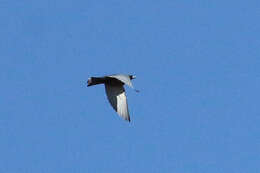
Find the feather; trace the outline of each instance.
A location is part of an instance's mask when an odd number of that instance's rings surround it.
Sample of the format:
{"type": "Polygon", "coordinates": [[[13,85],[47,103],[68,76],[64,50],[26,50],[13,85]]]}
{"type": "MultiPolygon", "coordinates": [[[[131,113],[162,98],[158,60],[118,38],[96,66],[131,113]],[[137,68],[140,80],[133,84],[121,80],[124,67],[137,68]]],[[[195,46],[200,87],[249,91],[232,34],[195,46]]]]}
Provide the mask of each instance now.
{"type": "Polygon", "coordinates": [[[128,108],[127,100],[124,87],[122,87],[124,86],[120,83],[116,84],[105,84],[105,88],[107,96],[108,99],[110,103],[113,108],[118,114],[120,116],[124,119],[130,122],[130,118],[128,108]]]}

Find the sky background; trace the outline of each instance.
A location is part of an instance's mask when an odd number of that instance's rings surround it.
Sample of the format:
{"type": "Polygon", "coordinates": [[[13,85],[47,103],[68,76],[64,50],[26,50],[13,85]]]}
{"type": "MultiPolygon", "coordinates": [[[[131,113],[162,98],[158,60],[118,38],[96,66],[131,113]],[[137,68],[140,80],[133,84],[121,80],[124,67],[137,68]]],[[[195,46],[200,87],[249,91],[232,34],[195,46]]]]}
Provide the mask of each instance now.
{"type": "Polygon", "coordinates": [[[96,172],[131,173],[135,172],[168,173],[260,173],[260,110],[259,105],[260,91],[260,0],[244,1],[240,0],[196,1],[170,0],[155,1],[147,0],[99,0],[36,0],[0,0],[0,157],[0,173],[7,173],[77,173],[96,172]],[[131,120],[131,124],[117,116],[106,98],[104,86],[86,87],[87,79],[91,76],[100,76],[117,73],[132,74],[137,76],[133,83],[140,93],[126,87],[131,120]]]}

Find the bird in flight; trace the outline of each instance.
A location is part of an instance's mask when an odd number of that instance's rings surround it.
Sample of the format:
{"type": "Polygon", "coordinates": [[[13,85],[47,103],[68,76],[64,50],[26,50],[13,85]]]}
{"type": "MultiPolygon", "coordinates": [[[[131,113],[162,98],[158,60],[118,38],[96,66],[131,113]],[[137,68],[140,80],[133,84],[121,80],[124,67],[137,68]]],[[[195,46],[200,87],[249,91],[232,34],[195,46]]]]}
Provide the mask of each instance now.
{"type": "MultiPolygon", "coordinates": [[[[127,100],[124,87],[122,86],[125,84],[134,89],[133,84],[132,86],[131,80],[136,78],[136,77],[132,75],[116,74],[115,75],[111,75],[100,77],[90,77],[88,80],[88,87],[91,86],[99,84],[104,84],[108,100],[113,108],[118,114],[120,116],[124,119],[130,122],[130,118],[128,108],[127,100]]],[[[140,92],[139,91],[135,89],[136,92],[140,92]]]]}

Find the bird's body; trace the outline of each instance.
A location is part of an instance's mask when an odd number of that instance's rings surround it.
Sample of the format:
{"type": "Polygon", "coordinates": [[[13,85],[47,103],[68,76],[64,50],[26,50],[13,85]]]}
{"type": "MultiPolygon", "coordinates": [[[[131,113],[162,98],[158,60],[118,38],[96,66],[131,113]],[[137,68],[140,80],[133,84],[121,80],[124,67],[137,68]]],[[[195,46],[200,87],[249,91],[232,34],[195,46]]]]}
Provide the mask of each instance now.
{"type": "Polygon", "coordinates": [[[90,86],[100,84],[104,84],[108,100],[113,108],[121,117],[130,122],[130,118],[128,108],[127,100],[124,87],[122,86],[125,84],[132,88],[133,88],[132,82],[130,81],[136,77],[132,75],[116,74],[117,75],[112,75],[101,77],[92,77],[88,79],[88,85],[86,86],[90,86]]]}

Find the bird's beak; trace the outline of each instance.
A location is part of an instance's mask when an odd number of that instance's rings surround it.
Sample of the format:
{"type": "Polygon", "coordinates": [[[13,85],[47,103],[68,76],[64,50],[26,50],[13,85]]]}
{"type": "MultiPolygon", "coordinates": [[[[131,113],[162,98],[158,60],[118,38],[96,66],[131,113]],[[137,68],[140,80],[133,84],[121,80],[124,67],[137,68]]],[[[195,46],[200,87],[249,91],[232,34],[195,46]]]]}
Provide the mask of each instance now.
{"type": "Polygon", "coordinates": [[[89,87],[91,84],[91,79],[88,79],[87,83],[87,87],[89,87]]]}

